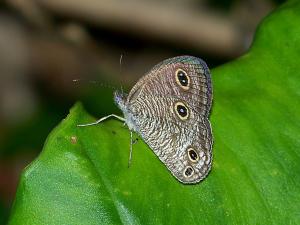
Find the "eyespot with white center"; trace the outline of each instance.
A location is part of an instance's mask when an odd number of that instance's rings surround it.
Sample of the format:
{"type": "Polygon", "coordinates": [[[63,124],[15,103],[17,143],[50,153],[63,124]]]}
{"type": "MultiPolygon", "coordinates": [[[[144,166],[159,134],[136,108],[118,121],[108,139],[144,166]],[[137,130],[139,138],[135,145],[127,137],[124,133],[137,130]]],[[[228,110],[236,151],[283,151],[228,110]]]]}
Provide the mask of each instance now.
{"type": "Polygon", "coordinates": [[[190,177],[194,174],[194,170],[191,166],[187,166],[184,171],[183,175],[186,177],[190,177]]]}
{"type": "Polygon", "coordinates": [[[175,73],[175,78],[177,83],[182,89],[187,90],[189,89],[190,85],[190,79],[188,75],[187,76],[187,72],[182,69],[177,69],[175,73]]]}
{"type": "Polygon", "coordinates": [[[187,151],[189,159],[190,159],[190,161],[194,163],[198,161],[199,159],[199,155],[198,154],[193,148],[189,148],[187,151]]]}
{"type": "Polygon", "coordinates": [[[187,120],[189,116],[189,111],[186,105],[182,102],[176,102],[174,105],[174,109],[177,116],[182,120],[187,120]]]}

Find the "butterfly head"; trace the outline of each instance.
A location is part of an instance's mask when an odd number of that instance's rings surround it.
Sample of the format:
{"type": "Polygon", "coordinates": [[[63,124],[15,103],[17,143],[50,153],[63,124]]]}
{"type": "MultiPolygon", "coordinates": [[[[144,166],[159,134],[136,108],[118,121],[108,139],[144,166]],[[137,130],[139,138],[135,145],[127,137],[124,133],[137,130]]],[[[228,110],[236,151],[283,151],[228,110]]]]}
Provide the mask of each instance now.
{"type": "Polygon", "coordinates": [[[117,91],[114,92],[114,100],[117,105],[123,112],[126,111],[126,106],[127,94],[123,92],[117,90],[117,91]]]}

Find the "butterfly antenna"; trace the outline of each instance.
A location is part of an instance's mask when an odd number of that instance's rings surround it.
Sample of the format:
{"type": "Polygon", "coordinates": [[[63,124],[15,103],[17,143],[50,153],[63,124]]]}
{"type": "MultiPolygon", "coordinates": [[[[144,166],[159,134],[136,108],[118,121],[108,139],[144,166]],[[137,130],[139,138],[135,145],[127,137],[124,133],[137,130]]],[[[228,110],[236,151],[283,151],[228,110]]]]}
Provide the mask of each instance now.
{"type": "MultiPolygon", "coordinates": [[[[120,55],[119,64],[119,71],[120,77],[121,79],[121,73],[122,75],[121,71],[122,73],[122,68],[123,54],[120,55]]],[[[124,93],[123,88],[121,83],[120,82],[121,91],[122,95],[124,93]]]]}
{"type": "Polygon", "coordinates": [[[113,89],[115,90],[116,88],[115,86],[109,85],[99,81],[93,80],[88,80],[80,78],[78,79],[73,79],[72,81],[75,83],[81,83],[83,82],[95,85],[98,85],[99,86],[108,88],[113,89]]]}
{"type": "Polygon", "coordinates": [[[119,64],[119,72],[121,75],[122,64],[123,54],[120,55],[119,64]]]}

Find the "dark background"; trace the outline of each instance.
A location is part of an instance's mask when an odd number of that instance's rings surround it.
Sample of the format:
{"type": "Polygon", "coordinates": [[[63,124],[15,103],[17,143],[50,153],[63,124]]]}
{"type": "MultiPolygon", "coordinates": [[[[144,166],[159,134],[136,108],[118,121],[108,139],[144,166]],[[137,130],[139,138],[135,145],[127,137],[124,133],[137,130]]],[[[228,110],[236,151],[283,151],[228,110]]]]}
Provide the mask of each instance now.
{"type": "Polygon", "coordinates": [[[86,109],[97,118],[112,113],[120,113],[114,104],[112,97],[113,90],[123,88],[127,93],[137,80],[154,65],[164,59],[179,55],[187,54],[200,57],[206,61],[209,67],[213,68],[240,56],[249,48],[257,25],[262,18],[278,5],[282,1],[260,0],[225,0],[221,1],[213,0],[91,0],[7,0],[0,3],[0,196],[0,224],[6,223],[14,197],[20,173],[39,153],[48,134],[68,113],[70,107],[77,101],[82,101],[86,109]]]}

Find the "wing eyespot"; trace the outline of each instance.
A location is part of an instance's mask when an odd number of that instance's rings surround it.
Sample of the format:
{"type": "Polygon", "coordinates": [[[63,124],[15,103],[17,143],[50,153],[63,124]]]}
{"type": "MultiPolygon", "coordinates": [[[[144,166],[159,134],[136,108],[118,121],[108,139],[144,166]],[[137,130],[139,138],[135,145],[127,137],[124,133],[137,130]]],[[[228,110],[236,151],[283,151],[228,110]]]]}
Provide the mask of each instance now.
{"type": "Polygon", "coordinates": [[[197,152],[192,148],[188,148],[188,149],[187,151],[189,160],[194,163],[198,162],[200,157],[199,156],[197,152]]]}
{"type": "Polygon", "coordinates": [[[188,108],[183,102],[179,101],[174,104],[174,109],[177,116],[182,120],[187,120],[189,116],[190,113],[188,108]]]}
{"type": "Polygon", "coordinates": [[[182,69],[177,69],[175,73],[175,78],[178,85],[184,90],[188,90],[190,87],[190,78],[187,74],[187,72],[182,69]]]}
{"type": "Polygon", "coordinates": [[[188,178],[192,176],[194,174],[194,170],[191,166],[187,166],[184,171],[183,174],[184,176],[188,178]]]}

